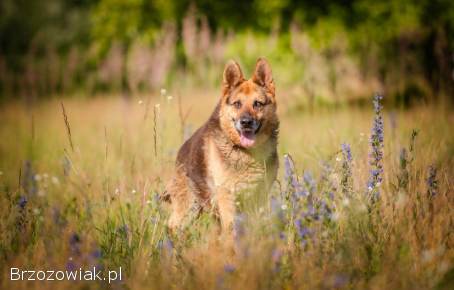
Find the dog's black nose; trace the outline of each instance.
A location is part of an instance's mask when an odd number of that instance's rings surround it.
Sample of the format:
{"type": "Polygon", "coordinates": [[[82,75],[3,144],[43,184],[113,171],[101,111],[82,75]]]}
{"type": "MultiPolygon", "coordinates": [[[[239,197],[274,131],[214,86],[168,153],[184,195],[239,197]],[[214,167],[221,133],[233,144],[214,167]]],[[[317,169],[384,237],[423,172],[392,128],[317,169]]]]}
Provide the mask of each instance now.
{"type": "Polygon", "coordinates": [[[253,118],[249,117],[243,117],[240,119],[240,123],[242,127],[244,127],[248,128],[252,127],[254,122],[253,118]]]}

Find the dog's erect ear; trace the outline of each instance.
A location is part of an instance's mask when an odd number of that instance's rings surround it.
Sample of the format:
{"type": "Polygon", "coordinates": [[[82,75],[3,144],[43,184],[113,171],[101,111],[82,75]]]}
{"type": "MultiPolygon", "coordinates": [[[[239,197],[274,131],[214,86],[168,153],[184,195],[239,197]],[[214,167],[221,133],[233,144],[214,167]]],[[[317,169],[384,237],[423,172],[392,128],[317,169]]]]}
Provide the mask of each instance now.
{"type": "Polygon", "coordinates": [[[222,91],[223,95],[226,95],[229,91],[233,89],[242,83],[244,80],[243,74],[239,65],[239,64],[232,60],[231,60],[226,64],[223,75],[222,91]]]}
{"type": "Polygon", "coordinates": [[[257,61],[253,77],[252,78],[253,81],[260,86],[264,87],[266,90],[274,96],[275,92],[275,88],[273,79],[272,74],[271,68],[267,61],[263,58],[259,58],[257,61]]]}

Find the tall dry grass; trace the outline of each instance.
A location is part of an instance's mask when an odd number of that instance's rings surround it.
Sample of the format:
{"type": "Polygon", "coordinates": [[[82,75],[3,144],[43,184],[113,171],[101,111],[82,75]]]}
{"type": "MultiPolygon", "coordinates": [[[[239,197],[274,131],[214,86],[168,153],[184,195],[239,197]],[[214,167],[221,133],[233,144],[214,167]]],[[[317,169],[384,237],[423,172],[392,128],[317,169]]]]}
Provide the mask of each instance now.
{"type": "Polygon", "coordinates": [[[216,101],[216,92],[186,92],[179,96],[165,90],[147,99],[99,98],[88,100],[67,99],[38,103],[31,107],[16,102],[0,107],[0,191],[0,252],[1,288],[36,289],[98,288],[108,286],[100,282],[18,282],[9,280],[9,268],[69,270],[97,265],[110,269],[122,266],[125,280],[109,287],[139,289],[421,289],[449,289],[453,268],[453,160],[452,114],[440,107],[417,107],[407,111],[384,110],[383,180],[379,186],[380,198],[372,207],[367,198],[367,183],[370,176],[369,138],[374,116],[371,103],[370,110],[343,108],[335,110],[295,111],[283,101],[279,109],[281,120],[279,151],[281,161],[279,181],[262,202],[245,198],[238,201],[241,212],[235,222],[236,235],[234,255],[219,234],[217,221],[205,213],[189,227],[175,236],[168,235],[165,227],[168,210],[157,198],[171,174],[176,151],[184,138],[207,118],[216,101]],[[284,153],[290,153],[294,163],[284,158],[284,153]],[[412,129],[419,131],[412,142],[412,129]],[[340,144],[349,143],[350,150],[340,144]],[[406,148],[405,159],[401,153],[406,148]]]}

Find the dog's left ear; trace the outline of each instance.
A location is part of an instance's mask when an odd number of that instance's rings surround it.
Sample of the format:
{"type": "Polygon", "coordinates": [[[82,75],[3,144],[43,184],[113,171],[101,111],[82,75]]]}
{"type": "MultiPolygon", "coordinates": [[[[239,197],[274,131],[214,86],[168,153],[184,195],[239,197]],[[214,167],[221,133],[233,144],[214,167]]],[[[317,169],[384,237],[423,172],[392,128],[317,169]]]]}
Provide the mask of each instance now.
{"type": "Polygon", "coordinates": [[[275,89],[271,68],[268,62],[263,58],[259,58],[257,61],[254,73],[252,79],[254,82],[260,86],[264,87],[268,92],[274,96],[275,94],[275,89]]]}

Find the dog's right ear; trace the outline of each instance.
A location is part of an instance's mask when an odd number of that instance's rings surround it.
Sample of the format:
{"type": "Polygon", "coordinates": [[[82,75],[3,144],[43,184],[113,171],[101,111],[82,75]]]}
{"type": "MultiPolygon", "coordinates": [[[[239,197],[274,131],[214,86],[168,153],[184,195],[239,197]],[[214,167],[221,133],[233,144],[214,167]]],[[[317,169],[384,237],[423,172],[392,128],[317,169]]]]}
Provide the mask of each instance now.
{"type": "Polygon", "coordinates": [[[223,75],[222,90],[222,95],[224,96],[226,95],[232,90],[242,83],[244,80],[243,74],[240,67],[238,63],[232,60],[231,60],[226,64],[223,75]]]}

